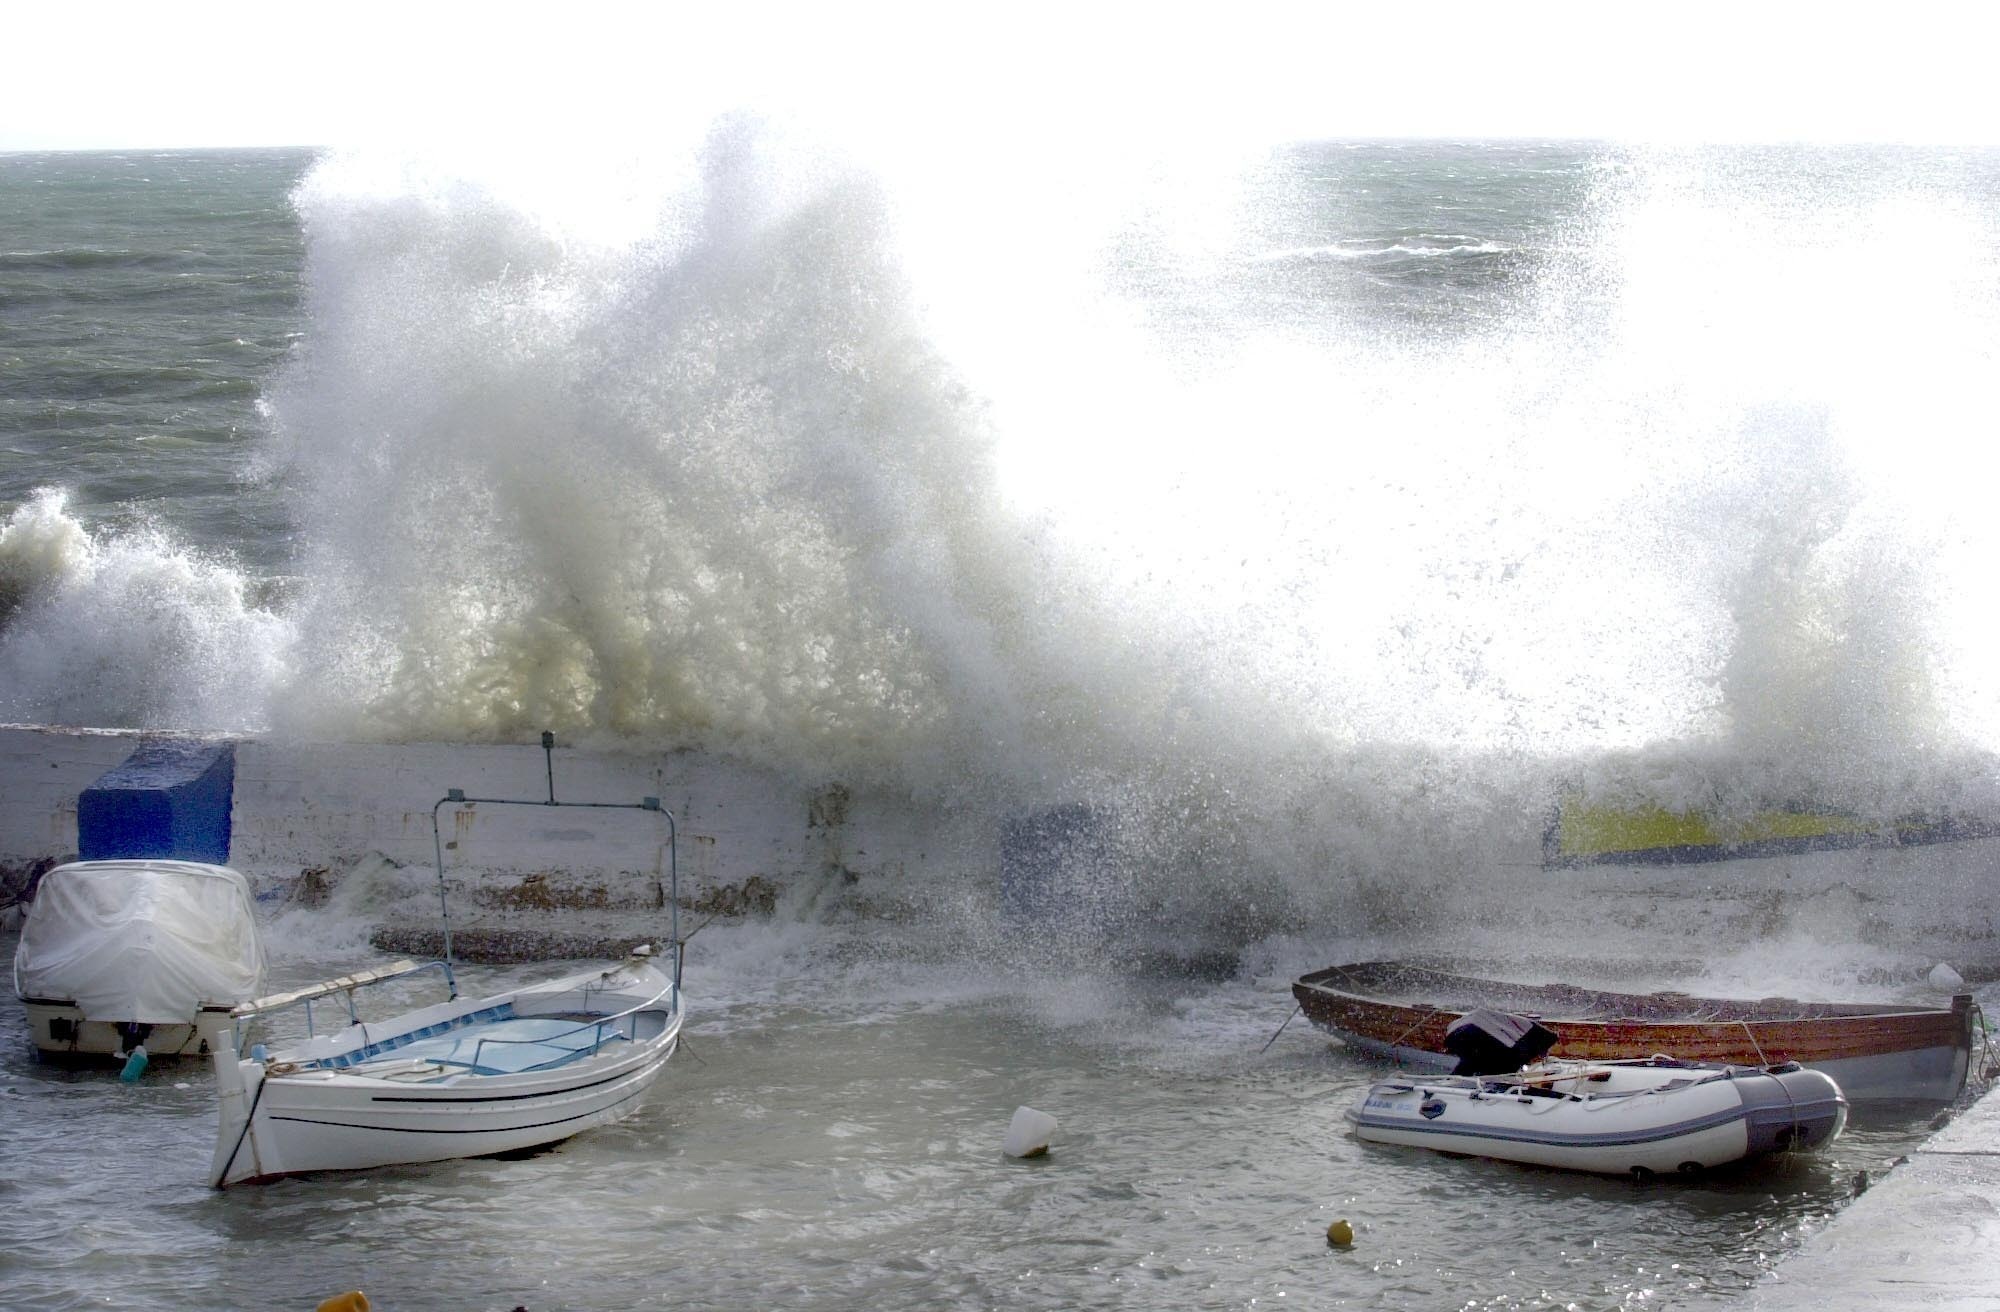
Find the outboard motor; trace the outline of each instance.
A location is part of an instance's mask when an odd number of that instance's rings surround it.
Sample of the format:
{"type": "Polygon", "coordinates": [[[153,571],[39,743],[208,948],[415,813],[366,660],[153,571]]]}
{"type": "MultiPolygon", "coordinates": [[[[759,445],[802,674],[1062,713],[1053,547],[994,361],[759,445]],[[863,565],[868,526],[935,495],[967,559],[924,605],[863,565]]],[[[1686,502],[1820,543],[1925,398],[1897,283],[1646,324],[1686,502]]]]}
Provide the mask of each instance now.
{"type": "Polygon", "coordinates": [[[1509,1074],[1541,1058],[1558,1042],[1558,1034],[1530,1018],[1480,1008],[1449,1024],[1443,1042],[1447,1052],[1459,1058],[1452,1074],[1474,1076],[1509,1074]]]}

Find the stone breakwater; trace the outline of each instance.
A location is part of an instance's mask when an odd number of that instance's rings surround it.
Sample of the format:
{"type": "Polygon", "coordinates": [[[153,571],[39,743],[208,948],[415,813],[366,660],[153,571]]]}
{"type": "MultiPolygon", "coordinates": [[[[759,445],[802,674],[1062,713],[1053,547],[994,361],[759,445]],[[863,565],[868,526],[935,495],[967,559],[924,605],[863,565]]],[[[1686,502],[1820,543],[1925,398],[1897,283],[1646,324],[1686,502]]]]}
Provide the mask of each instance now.
{"type": "MultiPolygon", "coordinates": [[[[540,928],[469,927],[453,931],[452,944],[456,959],[485,964],[511,964],[552,960],[621,958],[638,945],[666,938],[664,928],[657,938],[638,933],[599,933],[556,931],[540,928]]],[[[409,925],[379,925],[370,936],[370,945],[385,953],[436,960],[444,955],[443,930],[409,925]]]]}

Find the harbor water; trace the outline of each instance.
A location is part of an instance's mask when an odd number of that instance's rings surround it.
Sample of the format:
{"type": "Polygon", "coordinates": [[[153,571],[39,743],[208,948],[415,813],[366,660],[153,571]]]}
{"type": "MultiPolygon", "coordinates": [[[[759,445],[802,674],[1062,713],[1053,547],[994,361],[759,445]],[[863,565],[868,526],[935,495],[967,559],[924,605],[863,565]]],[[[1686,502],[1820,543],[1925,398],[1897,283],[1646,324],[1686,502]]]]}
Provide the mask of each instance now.
{"type": "MultiPolygon", "coordinates": [[[[532,1156],[319,1176],[214,1192],[204,1182],[216,1121],[212,1077],[202,1064],[156,1063],[139,1083],[36,1064],[18,1011],[7,1017],[0,1146],[8,1165],[0,1244],[9,1308],[301,1306],[358,1287],[380,1308],[607,1309],[654,1307],[1085,1308],[1614,1308],[1728,1306],[1853,1196],[1860,1172],[1880,1174],[1928,1133],[1936,1106],[1865,1107],[1830,1155],[1776,1160],[1692,1182],[1637,1183],[1362,1144],[1341,1118],[1376,1072],[1296,1021],[1264,1052],[1287,1012],[1283,981],[1010,976],[1004,960],[980,970],[881,953],[866,935],[718,925],[695,939],[687,982],[693,1008],[686,1044],[634,1117],[532,1156]],[[1051,1153],[1011,1159],[1000,1148],[1013,1110],[1027,1104],[1059,1120],[1051,1153]],[[1356,1233],[1351,1247],[1330,1246],[1327,1227],[1345,1218],[1356,1233]]],[[[462,970],[469,990],[528,976],[524,968],[462,970]]],[[[320,972],[296,957],[283,966],[302,979],[320,972]]]]}

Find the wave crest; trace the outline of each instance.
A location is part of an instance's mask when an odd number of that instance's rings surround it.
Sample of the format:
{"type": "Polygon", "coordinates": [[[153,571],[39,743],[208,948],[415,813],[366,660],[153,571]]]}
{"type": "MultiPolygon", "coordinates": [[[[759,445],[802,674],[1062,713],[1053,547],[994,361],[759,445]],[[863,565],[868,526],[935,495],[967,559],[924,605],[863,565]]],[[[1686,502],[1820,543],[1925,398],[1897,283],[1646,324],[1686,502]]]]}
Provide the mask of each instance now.
{"type": "Polygon", "coordinates": [[[711,140],[687,192],[667,199],[641,237],[601,243],[580,240],[551,215],[470,186],[381,195],[320,175],[302,190],[314,334],[272,396],[287,472],[308,487],[305,630],[316,635],[282,718],[293,727],[392,737],[504,738],[543,727],[640,737],[657,746],[723,747],[779,763],[863,773],[912,754],[950,753],[958,740],[1009,720],[1030,598],[1023,579],[998,567],[1013,551],[991,484],[989,437],[979,405],[925,341],[893,251],[891,208],[869,180],[820,165],[788,172],[769,141],[738,123],[711,140]]]}
{"type": "Polygon", "coordinates": [[[261,727],[269,698],[286,673],[292,630],[284,620],[252,603],[253,590],[239,570],[187,551],[156,530],[94,537],[69,511],[66,491],[45,488],[17,510],[0,532],[0,717],[22,722],[199,730],[261,727]]]}

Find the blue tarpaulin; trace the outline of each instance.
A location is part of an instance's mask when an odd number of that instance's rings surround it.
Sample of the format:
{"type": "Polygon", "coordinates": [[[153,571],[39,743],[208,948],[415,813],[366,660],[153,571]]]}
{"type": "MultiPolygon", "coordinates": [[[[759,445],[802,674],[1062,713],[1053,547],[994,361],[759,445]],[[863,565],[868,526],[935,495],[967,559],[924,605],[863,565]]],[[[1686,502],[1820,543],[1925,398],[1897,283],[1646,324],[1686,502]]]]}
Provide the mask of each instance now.
{"type": "Polygon", "coordinates": [[[228,863],[234,768],[234,743],[163,739],[142,743],[123,763],[98,778],[78,798],[79,857],[84,860],[127,858],[168,858],[222,865],[228,863]]]}

